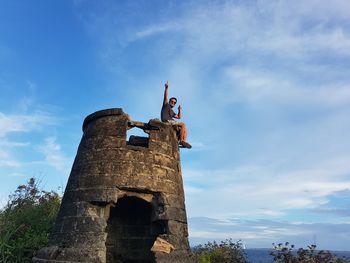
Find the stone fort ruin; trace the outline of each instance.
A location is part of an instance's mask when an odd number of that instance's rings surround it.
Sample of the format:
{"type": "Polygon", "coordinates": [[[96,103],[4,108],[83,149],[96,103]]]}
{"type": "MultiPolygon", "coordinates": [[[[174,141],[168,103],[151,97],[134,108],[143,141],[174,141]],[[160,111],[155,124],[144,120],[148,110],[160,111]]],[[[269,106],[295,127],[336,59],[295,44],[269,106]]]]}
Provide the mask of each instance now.
{"type": "Polygon", "coordinates": [[[184,200],[184,194],[181,170],[179,148],[175,131],[172,126],[155,119],[145,123],[132,121],[119,107],[95,112],[85,118],[83,125],[83,134],[62,201],[60,210],[48,247],[39,250],[32,262],[39,263],[68,263],[77,262],[126,263],[177,262],[181,263],[192,262],[188,240],[187,221],[184,200]],[[149,137],[131,136],[127,141],[127,130],[140,128],[147,133],[149,137]]]}

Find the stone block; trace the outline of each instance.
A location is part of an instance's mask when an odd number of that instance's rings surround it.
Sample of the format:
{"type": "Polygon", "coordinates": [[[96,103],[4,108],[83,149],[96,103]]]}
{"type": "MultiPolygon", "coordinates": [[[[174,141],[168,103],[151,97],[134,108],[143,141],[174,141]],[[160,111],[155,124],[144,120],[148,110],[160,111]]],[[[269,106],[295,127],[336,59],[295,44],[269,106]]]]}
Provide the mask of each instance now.
{"type": "MultiPolygon", "coordinates": [[[[65,232],[55,233],[50,237],[54,239],[55,239],[55,244],[63,248],[97,248],[100,250],[104,250],[105,248],[106,237],[106,233],[102,232],[85,232],[75,231],[71,231],[69,232],[65,232]]],[[[49,243],[52,244],[52,242],[49,243]]]]}
{"type": "Polygon", "coordinates": [[[179,208],[166,205],[165,207],[164,205],[164,211],[163,213],[159,215],[159,219],[166,220],[174,220],[185,223],[187,222],[186,212],[183,208],[179,208]]]}

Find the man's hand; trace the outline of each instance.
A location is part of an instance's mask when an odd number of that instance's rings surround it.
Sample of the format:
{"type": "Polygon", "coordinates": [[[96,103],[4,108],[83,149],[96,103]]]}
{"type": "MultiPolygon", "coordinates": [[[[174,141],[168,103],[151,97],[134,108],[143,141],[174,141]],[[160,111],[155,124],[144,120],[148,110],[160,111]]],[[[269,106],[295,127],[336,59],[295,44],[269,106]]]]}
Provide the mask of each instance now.
{"type": "Polygon", "coordinates": [[[177,118],[180,119],[182,115],[182,108],[180,104],[178,107],[178,111],[177,118]]]}
{"type": "Polygon", "coordinates": [[[169,104],[168,103],[168,81],[166,81],[165,85],[164,96],[163,101],[163,105],[169,104]]]}

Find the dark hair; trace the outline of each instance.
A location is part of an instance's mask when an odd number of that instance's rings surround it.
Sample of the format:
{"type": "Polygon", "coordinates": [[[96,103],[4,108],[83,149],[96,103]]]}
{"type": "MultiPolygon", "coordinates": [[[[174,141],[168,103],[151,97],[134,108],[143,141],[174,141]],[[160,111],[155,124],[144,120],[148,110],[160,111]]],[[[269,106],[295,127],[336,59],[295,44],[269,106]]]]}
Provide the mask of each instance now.
{"type": "Polygon", "coordinates": [[[170,103],[171,100],[175,100],[177,103],[177,98],[173,97],[172,96],[169,100],[170,103]]]}

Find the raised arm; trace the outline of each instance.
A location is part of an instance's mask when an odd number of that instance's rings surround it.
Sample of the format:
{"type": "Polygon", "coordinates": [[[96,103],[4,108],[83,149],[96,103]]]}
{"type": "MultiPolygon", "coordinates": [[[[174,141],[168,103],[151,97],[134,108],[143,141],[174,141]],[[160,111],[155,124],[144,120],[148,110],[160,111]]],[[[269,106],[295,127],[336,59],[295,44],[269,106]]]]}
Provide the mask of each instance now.
{"type": "Polygon", "coordinates": [[[168,81],[166,81],[165,86],[164,94],[163,105],[167,104],[168,102],[168,81]]]}

